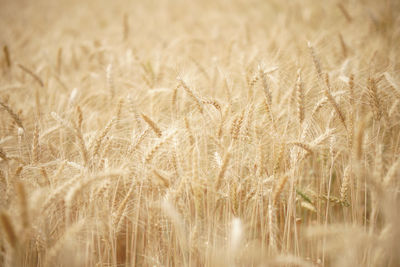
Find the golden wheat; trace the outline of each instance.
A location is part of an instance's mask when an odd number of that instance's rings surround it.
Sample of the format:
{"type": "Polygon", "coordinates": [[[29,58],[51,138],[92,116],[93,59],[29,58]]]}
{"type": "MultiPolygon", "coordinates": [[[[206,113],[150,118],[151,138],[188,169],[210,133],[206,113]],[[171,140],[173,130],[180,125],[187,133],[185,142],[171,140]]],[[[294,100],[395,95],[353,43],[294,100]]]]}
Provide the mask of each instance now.
{"type": "Polygon", "coordinates": [[[400,102],[399,50],[400,36],[400,1],[298,1],[259,0],[149,1],[60,1],[39,0],[33,1],[2,1],[0,12],[1,47],[0,68],[0,267],[91,266],[394,266],[400,262],[399,200],[400,102]]]}

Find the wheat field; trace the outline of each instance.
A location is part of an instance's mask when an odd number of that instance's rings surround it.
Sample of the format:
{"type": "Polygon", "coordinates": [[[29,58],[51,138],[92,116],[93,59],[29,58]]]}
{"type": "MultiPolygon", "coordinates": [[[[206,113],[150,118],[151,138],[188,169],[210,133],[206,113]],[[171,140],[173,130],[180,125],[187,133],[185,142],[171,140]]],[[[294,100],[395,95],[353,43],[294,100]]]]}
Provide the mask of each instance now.
{"type": "Polygon", "coordinates": [[[400,1],[346,0],[341,1],[295,0],[192,0],[107,1],[103,0],[0,0],[0,266],[10,267],[35,266],[370,266],[400,266],[400,1]]]}

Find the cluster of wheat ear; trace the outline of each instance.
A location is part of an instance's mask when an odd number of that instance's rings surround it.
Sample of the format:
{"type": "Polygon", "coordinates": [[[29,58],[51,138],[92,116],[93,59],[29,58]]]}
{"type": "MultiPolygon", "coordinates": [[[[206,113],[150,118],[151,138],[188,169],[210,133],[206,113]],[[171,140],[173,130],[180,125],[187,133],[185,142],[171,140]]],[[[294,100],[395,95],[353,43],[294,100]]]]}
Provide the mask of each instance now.
{"type": "Polygon", "coordinates": [[[10,267],[93,266],[400,266],[400,195],[400,2],[395,0],[379,1],[369,0],[341,1],[223,0],[213,1],[151,0],[147,1],[39,0],[31,3],[17,0],[0,2],[0,203],[0,266],[10,267]]]}

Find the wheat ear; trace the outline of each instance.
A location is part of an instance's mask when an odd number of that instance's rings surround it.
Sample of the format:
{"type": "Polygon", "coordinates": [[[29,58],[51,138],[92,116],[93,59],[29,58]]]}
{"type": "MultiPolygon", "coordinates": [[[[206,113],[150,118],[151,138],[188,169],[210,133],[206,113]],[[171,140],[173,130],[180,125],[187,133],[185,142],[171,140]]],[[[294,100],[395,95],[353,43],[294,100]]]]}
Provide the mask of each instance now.
{"type": "Polygon", "coordinates": [[[156,134],[159,138],[160,137],[162,136],[162,132],[155,122],[149,118],[149,117],[142,113],[141,114],[141,115],[143,119],[150,127],[156,134]]]}
{"type": "Polygon", "coordinates": [[[192,130],[190,126],[189,121],[186,115],[184,119],[185,123],[185,127],[187,131],[189,136],[190,144],[192,146],[194,145],[195,141],[192,130]]]}
{"type": "Polygon", "coordinates": [[[95,141],[94,144],[92,152],[92,157],[94,157],[97,155],[98,155],[100,147],[104,139],[111,129],[113,125],[115,120],[116,120],[116,117],[113,117],[106,126],[103,130],[98,136],[95,141]]]}
{"type": "Polygon", "coordinates": [[[26,229],[29,227],[29,221],[28,203],[27,196],[24,184],[22,182],[18,182],[16,185],[16,187],[19,198],[20,209],[22,222],[23,227],[26,229]]]}
{"type": "Polygon", "coordinates": [[[224,157],[223,163],[216,178],[215,184],[215,188],[217,192],[218,191],[221,185],[230,160],[231,156],[231,154],[229,150],[228,151],[224,157]]]}
{"type": "Polygon", "coordinates": [[[24,129],[22,122],[18,115],[7,105],[4,103],[0,101],[0,105],[4,108],[14,121],[20,128],[24,129]]]}
{"type": "Polygon", "coordinates": [[[155,154],[160,148],[162,146],[170,140],[173,136],[175,132],[171,132],[170,134],[159,140],[158,141],[147,154],[145,158],[145,162],[148,163],[150,163],[153,158],[155,154]]]}
{"type": "Polygon", "coordinates": [[[308,42],[308,47],[310,51],[313,61],[314,65],[318,75],[319,79],[322,79],[322,70],[320,61],[317,56],[314,48],[310,42],[308,42]]]}
{"type": "Polygon", "coordinates": [[[305,106],[304,99],[304,90],[301,78],[301,71],[300,68],[297,72],[296,90],[297,92],[296,96],[297,100],[297,104],[298,116],[300,124],[302,124],[304,120],[305,112],[305,111],[304,104],[305,106]]]}
{"type": "Polygon", "coordinates": [[[326,86],[327,86],[324,91],[325,95],[335,110],[338,115],[340,119],[340,120],[346,129],[347,129],[346,122],[344,115],[339,106],[330,92],[331,91],[328,74],[326,74],[325,78],[326,86]]]}
{"type": "Polygon", "coordinates": [[[180,83],[180,84],[182,87],[195,102],[198,108],[203,115],[204,110],[202,101],[196,95],[192,89],[182,80],[184,79],[178,78],[178,80],[180,83]]]}
{"type": "Polygon", "coordinates": [[[111,99],[113,99],[115,95],[115,91],[113,75],[113,66],[114,65],[110,64],[107,66],[106,73],[106,80],[108,88],[110,92],[111,99]]]}
{"type": "Polygon", "coordinates": [[[18,238],[15,231],[10,219],[8,215],[3,210],[0,214],[1,222],[3,228],[6,235],[7,239],[11,246],[11,247],[15,249],[17,247],[18,243],[18,238]]]}
{"type": "Polygon", "coordinates": [[[288,179],[288,175],[283,175],[279,180],[278,184],[275,187],[272,194],[272,202],[274,206],[276,204],[279,197],[284,188],[285,185],[288,179]]]}
{"type": "Polygon", "coordinates": [[[342,3],[338,3],[337,5],[340,10],[347,21],[349,23],[353,22],[352,21],[352,18],[349,13],[343,5],[342,3]]]}
{"type": "Polygon", "coordinates": [[[5,46],[4,44],[3,49],[4,55],[7,67],[10,68],[11,66],[11,62],[9,50],[6,44],[5,46]]]}
{"type": "Polygon", "coordinates": [[[351,175],[351,169],[348,165],[344,171],[342,182],[340,189],[340,198],[341,202],[346,202],[347,200],[347,193],[349,188],[351,175]]]}
{"type": "Polygon", "coordinates": [[[33,160],[32,158],[33,163],[37,163],[39,160],[39,128],[37,124],[35,124],[35,127],[33,135],[32,148],[32,154],[33,160]]]}
{"type": "Polygon", "coordinates": [[[39,83],[41,87],[44,87],[44,84],[42,80],[39,76],[29,69],[21,64],[18,64],[18,67],[31,76],[32,78],[39,83]]]}

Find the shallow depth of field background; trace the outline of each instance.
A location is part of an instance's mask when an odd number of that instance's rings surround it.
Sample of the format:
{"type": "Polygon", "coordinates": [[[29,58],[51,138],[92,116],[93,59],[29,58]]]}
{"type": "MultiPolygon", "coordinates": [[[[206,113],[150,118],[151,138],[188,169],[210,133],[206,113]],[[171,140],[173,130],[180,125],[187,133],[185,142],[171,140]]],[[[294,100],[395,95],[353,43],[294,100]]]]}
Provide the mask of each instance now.
{"type": "Polygon", "coordinates": [[[165,0],[154,1],[0,0],[0,266],[400,266],[399,194],[400,158],[400,2],[395,0],[316,1],[238,0],[201,1],[165,0]]]}

